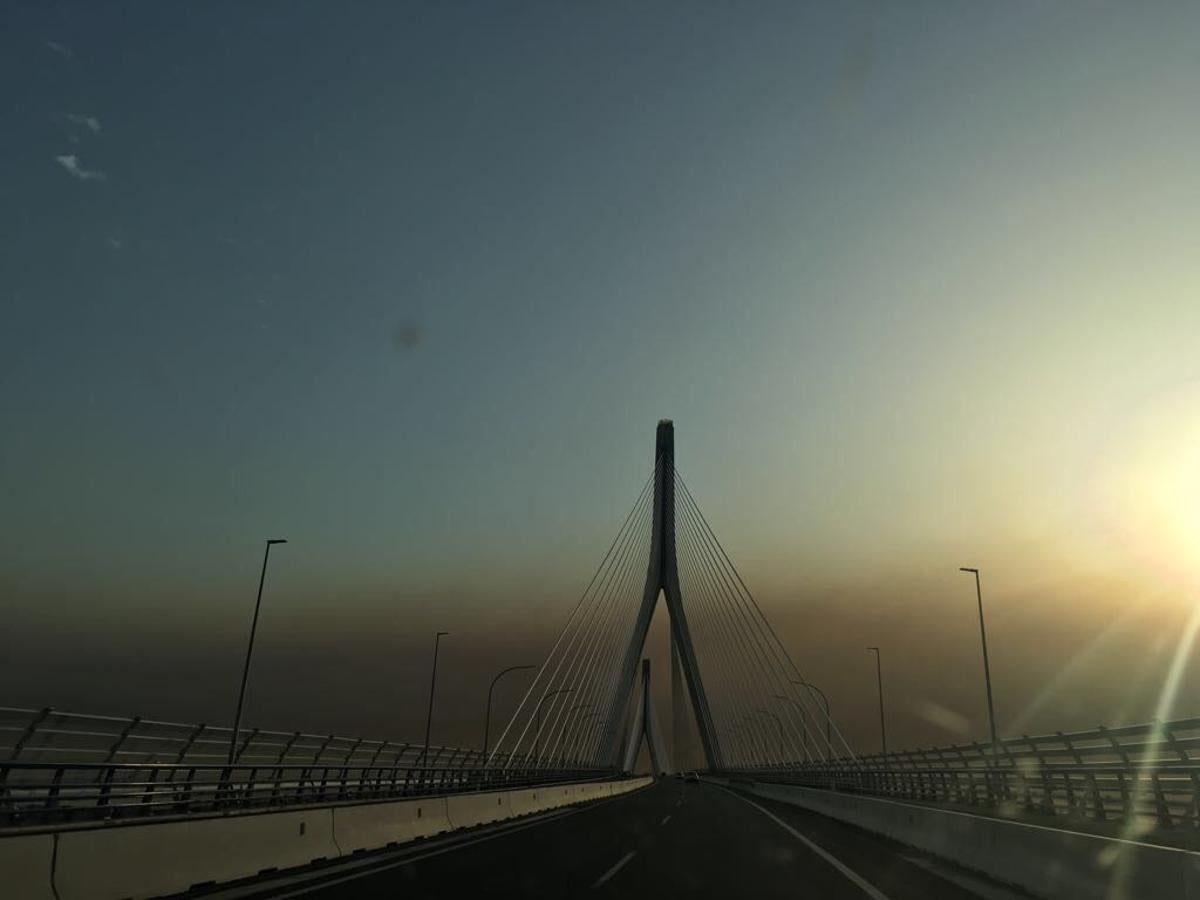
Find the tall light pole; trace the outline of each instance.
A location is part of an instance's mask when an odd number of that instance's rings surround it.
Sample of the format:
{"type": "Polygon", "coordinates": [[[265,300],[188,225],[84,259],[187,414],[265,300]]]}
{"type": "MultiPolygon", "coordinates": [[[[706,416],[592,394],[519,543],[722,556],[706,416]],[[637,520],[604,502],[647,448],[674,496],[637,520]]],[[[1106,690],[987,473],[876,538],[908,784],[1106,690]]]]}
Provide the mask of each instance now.
{"type": "Polygon", "coordinates": [[[541,710],[542,706],[546,700],[554,696],[562,694],[571,693],[574,688],[564,688],[543,695],[540,699],[535,710],[536,722],[534,740],[534,758],[535,762],[540,761],[539,756],[539,746],[541,715],[541,710]]]}
{"type": "Polygon", "coordinates": [[[266,544],[255,606],[244,665],[228,754],[228,764],[232,766],[237,755],[237,745],[245,695],[252,656],[256,631],[270,550],[272,545],[287,543],[287,539],[267,539],[266,544]]]}
{"type": "Polygon", "coordinates": [[[783,701],[792,705],[798,712],[800,716],[802,731],[802,743],[805,755],[811,758],[811,755],[808,750],[808,732],[807,721],[809,716],[803,705],[793,698],[780,694],[772,694],[773,699],[783,701]]]}
{"type": "Polygon", "coordinates": [[[438,631],[435,636],[435,648],[433,658],[425,735],[420,765],[424,766],[427,760],[430,739],[432,715],[434,703],[434,695],[436,680],[439,644],[441,636],[448,636],[450,632],[438,631]]]}
{"type": "Polygon", "coordinates": [[[883,756],[887,757],[886,731],[885,724],[880,652],[880,648],[872,646],[867,648],[870,651],[874,652],[876,661],[877,671],[879,710],[882,752],[883,756]]]}
{"type": "Polygon", "coordinates": [[[490,714],[492,702],[493,691],[499,679],[506,674],[515,671],[532,669],[537,667],[530,665],[518,665],[506,668],[500,671],[492,680],[488,692],[485,716],[485,724],[482,754],[486,761],[488,747],[490,727],[490,714]]]}
{"type": "Polygon", "coordinates": [[[991,743],[994,755],[998,749],[990,669],[980,583],[980,574],[978,568],[960,567],[961,572],[970,573],[974,575],[977,591],[977,596],[982,648],[991,743]]]}
{"type": "Polygon", "coordinates": [[[825,734],[829,752],[831,757],[833,752],[831,734],[831,720],[830,707],[828,699],[824,692],[817,686],[813,683],[801,680],[789,679],[794,684],[806,687],[810,692],[815,691],[821,699],[824,708],[825,716],[825,734]]]}

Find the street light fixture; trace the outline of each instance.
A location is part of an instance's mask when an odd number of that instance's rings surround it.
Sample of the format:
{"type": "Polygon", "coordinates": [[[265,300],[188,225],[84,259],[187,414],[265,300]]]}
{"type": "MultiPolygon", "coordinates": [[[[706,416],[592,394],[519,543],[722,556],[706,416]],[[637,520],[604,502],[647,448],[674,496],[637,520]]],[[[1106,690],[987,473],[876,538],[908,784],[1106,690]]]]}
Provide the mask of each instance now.
{"type": "Polygon", "coordinates": [[[793,684],[804,686],[811,692],[815,691],[820,698],[824,707],[825,717],[825,729],[826,739],[830,755],[832,756],[833,748],[831,736],[831,720],[830,705],[827,697],[823,691],[813,683],[801,680],[790,679],[793,684]]]}
{"type": "Polygon", "coordinates": [[[880,647],[867,647],[868,650],[874,652],[877,669],[878,692],[879,702],[879,711],[881,735],[882,754],[886,759],[887,753],[886,734],[884,712],[884,706],[881,669],[880,647]]]}
{"type": "Polygon", "coordinates": [[[492,679],[488,693],[485,715],[485,724],[482,755],[486,760],[489,740],[490,724],[490,715],[494,688],[501,677],[513,671],[533,669],[537,666],[529,665],[518,665],[506,668],[502,670],[492,679]]]}
{"type": "Polygon", "coordinates": [[[792,705],[799,713],[801,722],[802,736],[802,744],[806,756],[811,756],[808,751],[808,729],[807,724],[808,714],[801,703],[790,697],[780,694],[772,694],[773,699],[784,701],[792,705]]]}
{"type": "Polygon", "coordinates": [[[998,746],[988,652],[980,583],[980,573],[978,568],[960,567],[959,571],[974,574],[977,591],[977,596],[985,679],[990,735],[993,754],[998,753],[998,746]]]}
{"type": "Polygon", "coordinates": [[[435,648],[433,657],[426,726],[420,766],[424,767],[427,761],[431,730],[431,725],[434,702],[434,696],[436,681],[439,645],[441,636],[448,636],[450,632],[438,631],[435,636],[435,648]]]}
{"type": "Polygon", "coordinates": [[[228,754],[228,764],[232,766],[238,753],[237,746],[244,701],[251,661],[265,578],[270,550],[273,545],[287,543],[287,539],[267,539],[265,548],[257,596],[248,643],[228,754]]]}

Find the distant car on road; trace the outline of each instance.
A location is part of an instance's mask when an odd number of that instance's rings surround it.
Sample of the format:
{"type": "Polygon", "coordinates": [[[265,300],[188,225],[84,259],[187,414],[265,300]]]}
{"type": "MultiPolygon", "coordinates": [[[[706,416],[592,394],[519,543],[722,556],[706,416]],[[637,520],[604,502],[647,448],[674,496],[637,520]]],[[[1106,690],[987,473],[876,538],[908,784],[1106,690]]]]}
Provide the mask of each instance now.
{"type": "Polygon", "coordinates": [[[684,781],[690,783],[699,783],[700,779],[698,773],[693,771],[683,773],[683,777],[684,781]]]}

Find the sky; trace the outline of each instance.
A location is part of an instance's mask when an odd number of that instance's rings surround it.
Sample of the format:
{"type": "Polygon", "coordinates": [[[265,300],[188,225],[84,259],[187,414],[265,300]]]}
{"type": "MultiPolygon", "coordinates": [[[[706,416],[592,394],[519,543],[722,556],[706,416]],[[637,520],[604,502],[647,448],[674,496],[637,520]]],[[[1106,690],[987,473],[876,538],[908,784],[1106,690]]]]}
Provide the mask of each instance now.
{"type": "Polygon", "coordinates": [[[1173,661],[1187,662],[1200,559],[1200,178],[1199,9],[1194,3],[859,3],[11,3],[0,40],[0,620],[0,704],[215,722],[230,719],[265,538],[287,537],[271,560],[245,720],[259,726],[412,738],[422,726],[433,632],[444,629],[436,740],[477,743],[485,684],[499,667],[541,659],[646,479],[658,418],[675,420],[678,467],[751,588],[855,747],[872,750],[878,732],[872,645],[881,645],[892,747],[982,738],[986,728],[974,587],[958,566],[981,568],[1000,731],[1034,733],[1200,713],[1194,676],[1165,691],[1173,661]]]}

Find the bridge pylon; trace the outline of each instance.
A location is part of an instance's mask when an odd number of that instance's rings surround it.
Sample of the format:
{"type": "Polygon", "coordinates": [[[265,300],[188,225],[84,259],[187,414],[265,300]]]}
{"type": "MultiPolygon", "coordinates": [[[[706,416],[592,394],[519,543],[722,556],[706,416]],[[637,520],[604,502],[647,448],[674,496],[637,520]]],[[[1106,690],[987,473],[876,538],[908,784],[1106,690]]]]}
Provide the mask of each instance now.
{"type": "Polygon", "coordinates": [[[661,775],[673,773],[674,768],[665,750],[658,716],[650,690],[650,659],[642,659],[642,684],[623,757],[622,770],[632,771],[639,750],[644,740],[649,752],[652,776],[656,779],[661,775]]]}
{"type": "MultiPolygon", "coordinates": [[[[637,664],[642,654],[650,624],[660,594],[665,597],[670,621],[671,642],[683,674],[706,764],[711,769],[722,768],[720,749],[683,607],[676,555],[675,528],[674,432],[672,420],[659,421],[656,432],[656,458],[654,480],[652,538],[643,598],[629,643],[622,658],[616,700],[609,713],[609,735],[621,735],[637,671],[637,664]]],[[[609,746],[608,758],[616,757],[618,745],[609,746]]],[[[675,727],[677,738],[682,729],[675,727]]]]}

